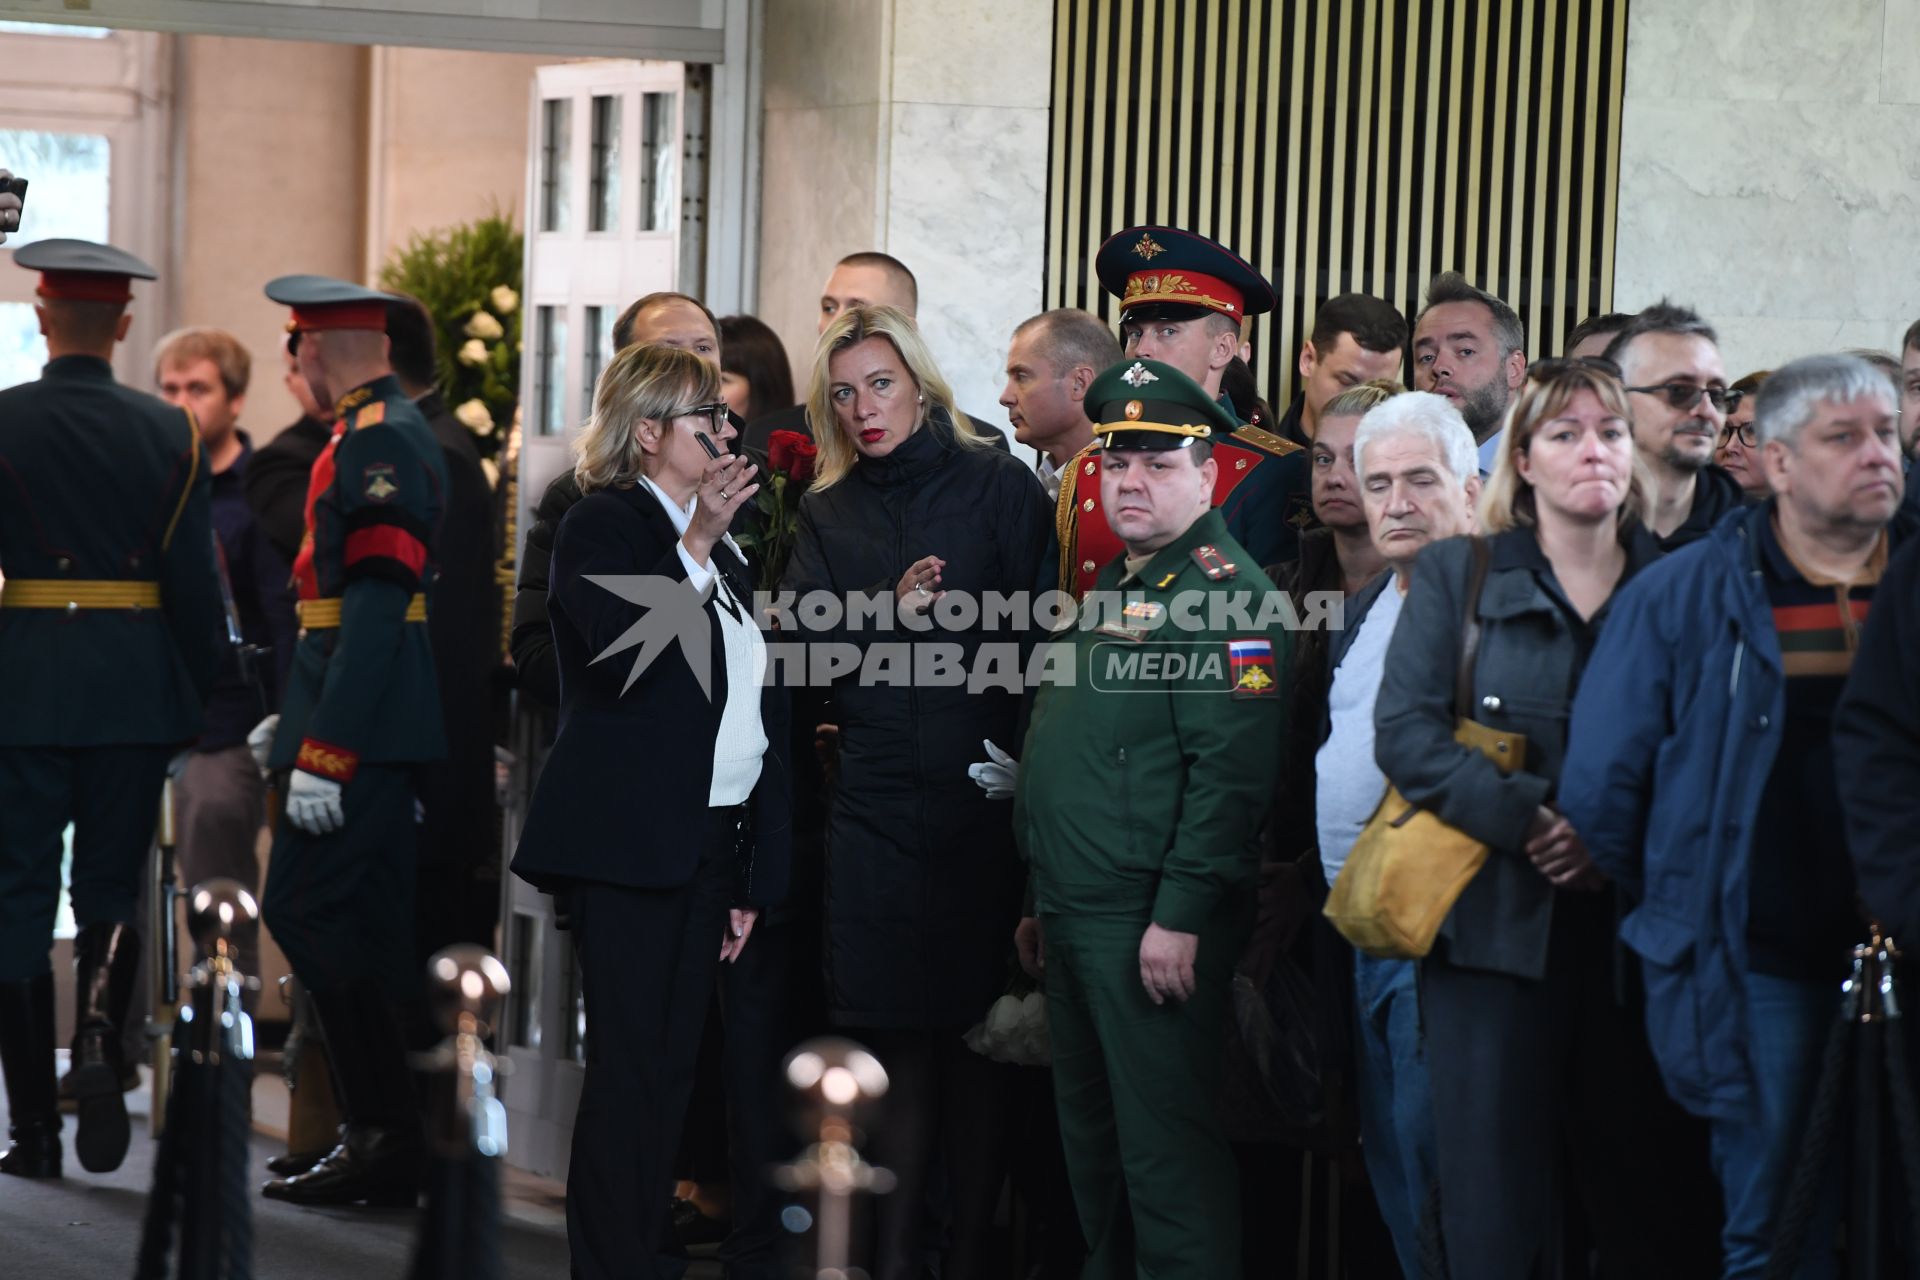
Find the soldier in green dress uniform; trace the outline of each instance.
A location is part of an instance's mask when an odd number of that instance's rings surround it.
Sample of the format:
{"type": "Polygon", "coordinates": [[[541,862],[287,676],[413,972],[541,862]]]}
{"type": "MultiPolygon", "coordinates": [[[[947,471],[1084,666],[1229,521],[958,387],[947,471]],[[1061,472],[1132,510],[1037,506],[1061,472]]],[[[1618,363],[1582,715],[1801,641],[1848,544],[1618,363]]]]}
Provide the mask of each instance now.
{"type": "Polygon", "coordinates": [[[1088,392],[1098,406],[1102,506],[1124,552],[1100,570],[1091,600],[1098,621],[1054,642],[1071,647],[1071,678],[1044,685],[1037,697],[1018,775],[1015,827],[1030,869],[1043,949],[1058,1113],[1078,1212],[1091,1251],[1085,1277],[1219,1280],[1239,1274],[1240,1241],[1234,1161],[1216,1107],[1232,970],[1253,919],[1257,841],[1282,738],[1290,636],[1257,620],[1272,588],[1212,506],[1220,442],[1237,423],[1202,387],[1169,365],[1142,359],[1108,369],[1088,392]],[[1219,608],[1236,596],[1247,610],[1244,619],[1219,608]]]}
{"type": "Polygon", "coordinates": [[[388,364],[385,330],[389,296],[322,276],[289,276],[269,283],[267,297],[291,307],[301,370],[322,403],[333,402],[336,431],[311,472],[305,531],[293,568],[301,632],[280,714],[254,731],[257,748],[271,735],[268,768],[286,772],[284,819],[278,827],[264,892],[263,916],[316,1009],[345,1122],[342,1143],[308,1172],[267,1183],[267,1196],[299,1203],[411,1205],[424,1157],[403,1040],[403,1008],[417,982],[412,943],[416,851],[415,765],[445,757],[446,743],[427,626],[427,598],[447,479],[443,451],[388,364]]]}
{"type": "Polygon", "coordinates": [[[11,1146],[0,1158],[0,1172],[31,1177],[60,1177],[63,1156],[55,1092],[53,984],[49,956],[59,891],[64,829],[73,828],[71,883],[78,1010],[70,1079],[78,1107],[77,1156],[88,1171],[109,1172],[123,1160],[131,1134],[122,1095],[121,1025],[127,1016],[140,949],[133,925],[145,857],[153,839],[168,761],[201,731],[204,702],[224,653],[224,624],[211,527],[210,480],[191,415],[115,382],[109,360],[129,324],[130,280],[156,278],[146,263],[109,246],[56,238],[22,246],[13,261],[42,273],[37,310],[51,357],[40,380],[0,392],[0,745],[0,1047],[10,1108],[11,1146]]]}

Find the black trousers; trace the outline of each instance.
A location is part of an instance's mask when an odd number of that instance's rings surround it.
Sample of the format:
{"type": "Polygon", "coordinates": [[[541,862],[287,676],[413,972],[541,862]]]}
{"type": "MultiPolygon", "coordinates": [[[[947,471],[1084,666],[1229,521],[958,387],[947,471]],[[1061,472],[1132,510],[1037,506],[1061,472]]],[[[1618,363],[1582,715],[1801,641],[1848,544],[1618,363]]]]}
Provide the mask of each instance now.
{"type": "Polygon", "coordinates": [[[379,982],[398,1005],[422,982],[414,963],[413,901],[415,892],[417,831],[413,765],[362,763],[341,794],[345,826],[332,832],[315,836],[282,819],[276,830],[262,901],[263,919],[302,984],[314,992],[332,991],[362,982],[379,982]]]}
{"type": "Polygon", "coordinates": [[[1539,980],[1454,966],[1439,951],[1421,967],[1421,997],[1433,1096],[1443,1236],[1450,1276],[1465,1280],[1552,1280],[1561,1276],[1675,1280],[1718,1275],[1719,1209],[1703,1125],[1666,1096],[1648,1045],[1638,999],[1620,999],[1610,895],[1561,892],[1556,899],[1547,973],[1539,980]]]}
{"type": "Polygon", "coordinates": [[[71,895],[78,924],[135,923],[145,858],[153,840],[170,749],[163,746],[114,746],[86,748],[0,748],[0,981],[23,981],[50,972],[50,951],[60,888],[63,831],[70,822],[74,825],[71,895]]]}
{"type": "Polygon", "coordinates": [[[571,890],[572,927],[579,950],[588,1029],[587,1064],[574,1128],[568,1183],[567,1214],[573,1276],[585,1280],[641,1277],[677,1280],[687,1263],[662,1253],[679,1134],[692,1083],[736,872],[737,810],[715,810],[714,827],[692,882],[672,889],[637,889],[583,881],[571,890]]]}

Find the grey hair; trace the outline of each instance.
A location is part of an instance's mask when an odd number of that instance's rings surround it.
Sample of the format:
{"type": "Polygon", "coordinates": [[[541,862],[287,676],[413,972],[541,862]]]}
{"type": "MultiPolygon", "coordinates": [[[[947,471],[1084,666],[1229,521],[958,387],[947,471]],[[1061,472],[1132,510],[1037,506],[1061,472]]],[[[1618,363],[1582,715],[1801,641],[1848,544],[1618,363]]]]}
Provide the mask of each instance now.
{"type": "Polygon", "coordinates": [[[1478,454],[1473,435],[1459,411],[1448,397],[1428,392],[1409,392],[1394,396],[1368,411],[1359,424],[1353,444],[1355,470],[1364,481],[1364,455],[1369,445],[1383,439],[1404,435],[1416,436],[1433,445],[1445,467],[1463,486],[1479,477],[1478,454]]]}
{"type": "Polygon", "coordinates": [[[1762,445],[1776,440],[1797,449],[1800,434],[1821,402],[1848,403],[1871,396],[1883,402],[1890,413],[1897,413],[1897,395],[1885,374],[1868,361],[1852,354],[1826,354],[1800,358],[1776,370],[1763,384],[1756,398],[1754,424],[1762,445]]]}

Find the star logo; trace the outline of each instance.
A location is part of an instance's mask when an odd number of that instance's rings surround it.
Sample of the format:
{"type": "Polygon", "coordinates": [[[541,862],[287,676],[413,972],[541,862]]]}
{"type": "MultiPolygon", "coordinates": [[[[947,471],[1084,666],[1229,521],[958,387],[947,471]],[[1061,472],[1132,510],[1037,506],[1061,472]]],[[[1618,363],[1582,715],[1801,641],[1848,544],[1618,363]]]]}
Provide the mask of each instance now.
{"type": "Polygon", "coordinates": [[[587,581],[646,611],[631,626],[591,660],[595,664],[633,648],[638,650],[621,693],[626,693],[665,650],[677,643],[704,696],[711,702],[711,622],[703,606],[714,590],[711,581],[705,591],[696,591],[688,582],[658,575],[586,575],[587,581]]]}
{"type": "Polygon", "coordinates": [[[1154,374],[1141,363],[1137,362],[1120,376],[1122,381],[1133,387],[1138,388],[1148,383],[1160,380],[1158,376],[1154,374]]]}
{"type": "Polygon", "coordinates": [[[1143,233],[1135,247],[1134,252],[1144,260],[1149,261],[1167,251],[1151,238],[1150,234],[1143,233]]]}

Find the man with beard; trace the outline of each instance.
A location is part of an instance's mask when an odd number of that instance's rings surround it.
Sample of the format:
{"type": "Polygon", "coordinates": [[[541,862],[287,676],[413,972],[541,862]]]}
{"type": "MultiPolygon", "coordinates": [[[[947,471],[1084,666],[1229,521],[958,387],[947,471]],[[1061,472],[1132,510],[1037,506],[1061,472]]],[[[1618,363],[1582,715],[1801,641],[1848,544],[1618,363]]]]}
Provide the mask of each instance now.
{"type": "Polygon", "coordinates": [[[1454,402],[1479,445],[1479,467],[1483,478],[1491,473],[1498,449],[1497,441],[1508,405],[1526,378],[1525,332],[1517,313],[1499,298],[1472,285],[1458,272],[1445,272],[1433,278],[1414,328],[1414,389],[1442,395],[1454,402]]]}
{"type": "Polygon", "coordinates": [[[1655,493],[1646,522],[1665,552],[1701,539],[1724,514],[1744,504],[1739,482],[1712,461],[1729,402],[1729,390],[1714,330],[1693,310],[1663,300],[1641,312],[1609,345],[1606,358],[1618,365],[1632,399],[1634,444],[1655,480],[1655,493]]]}

